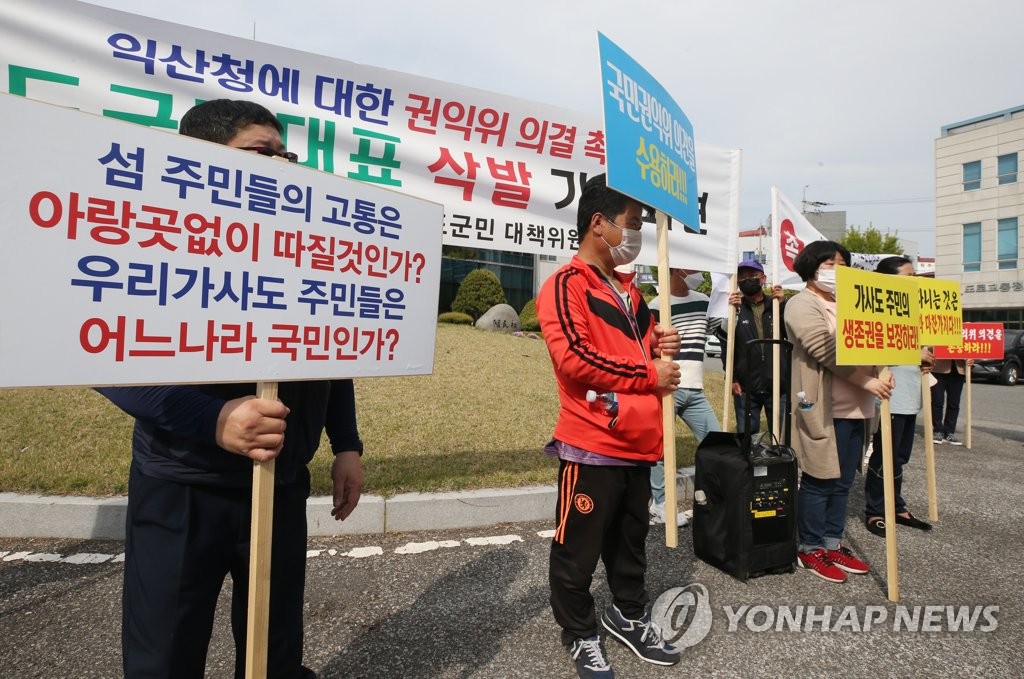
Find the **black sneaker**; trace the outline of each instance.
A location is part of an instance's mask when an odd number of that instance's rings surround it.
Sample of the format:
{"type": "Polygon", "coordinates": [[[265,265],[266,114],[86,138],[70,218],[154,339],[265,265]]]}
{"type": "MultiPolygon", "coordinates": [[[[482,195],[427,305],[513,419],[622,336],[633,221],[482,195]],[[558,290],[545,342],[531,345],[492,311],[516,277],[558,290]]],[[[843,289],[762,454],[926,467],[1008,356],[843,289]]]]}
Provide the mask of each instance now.
{"type": "Polygon", "coordinates": [[[678,663],[681,657],[679,650],[665,642],[661,636],[661,630],[651,621],[649,613],[645,613],[640,620],[630,620],[624,617],[614,604],[607,607],[601,617],[602,624],[608,632],[628,647],[641,659],[655,664],[668,666],[678,663]]]}
{"type": "Polygon", "coordinates": [[[944,435],[936,431],[933,435],[933,444],[943,444],[945,441],[944,435]]]}
{"type": "Polygon", "coordinates": [[[952,434],[947,434],[944,438],[944,442],[951,445],[957,446],[961,446],[964,444],[959,440],[952,434]]]}
{"type": "Polygon", "coordinates": [[[598,636],[594,635],[590,637],[573,641],[567,648],[576,670],[577,676],[581,679],[614,679],[614,673],[605,655],[603,644],[598,636]]]}

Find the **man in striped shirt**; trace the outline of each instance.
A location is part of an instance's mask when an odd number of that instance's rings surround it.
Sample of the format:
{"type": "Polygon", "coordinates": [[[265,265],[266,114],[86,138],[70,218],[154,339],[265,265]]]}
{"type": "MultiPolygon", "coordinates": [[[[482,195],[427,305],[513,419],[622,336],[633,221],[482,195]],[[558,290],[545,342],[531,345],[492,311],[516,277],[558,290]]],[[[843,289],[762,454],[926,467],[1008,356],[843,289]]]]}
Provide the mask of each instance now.
{"type": "MultiPolygon", "coordinates": [[[[680,348],[674,359],[680,368],[680,385],[674,394],[676,414],[688,425],[699,444],[708,432],[720,430],[720,424],[704,392],[703,383],[703,366],[706,338],[721,325],[721,319],[708,319],[709,297],[697,291],[696,287],[705,281],[700,271],[672,268],[670,272],[670,324],[679,331],[680,348]]],[[[651,474],[652,501],[649,512],[651,524],[665,524],[665,471],[663,461],[658,461],[651,474]]],[[[656,297],[648,304],[657,323],[660,309],[660,298],[656,297]]],[[[677,525],[686,525],[687,520],[684,514],[677,512],[677,525]]]]}

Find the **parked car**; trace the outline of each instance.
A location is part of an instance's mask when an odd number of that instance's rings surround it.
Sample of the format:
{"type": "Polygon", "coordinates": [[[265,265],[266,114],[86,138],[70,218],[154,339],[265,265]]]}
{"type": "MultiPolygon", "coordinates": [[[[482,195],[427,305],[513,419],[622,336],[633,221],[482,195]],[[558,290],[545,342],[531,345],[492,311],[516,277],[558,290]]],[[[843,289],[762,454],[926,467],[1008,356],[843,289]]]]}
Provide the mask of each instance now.
{"type": "Polygon", "coordinates": [[[972,370],[972,379],[979,378],[998,380],[1001,384],[1013,386],[1018,383],[1024,363],[1024,330],[1004,330],[1004,358],[1000,360],[996,359],[975,361],[972,370]]]}
{"type": "Polygon", "coordinates": [[[721,356],[722,351],[720,339],[713,334],[709,334],[706,340],[705,347],[705,352],[706,356],[715,357],[721,356]]]}

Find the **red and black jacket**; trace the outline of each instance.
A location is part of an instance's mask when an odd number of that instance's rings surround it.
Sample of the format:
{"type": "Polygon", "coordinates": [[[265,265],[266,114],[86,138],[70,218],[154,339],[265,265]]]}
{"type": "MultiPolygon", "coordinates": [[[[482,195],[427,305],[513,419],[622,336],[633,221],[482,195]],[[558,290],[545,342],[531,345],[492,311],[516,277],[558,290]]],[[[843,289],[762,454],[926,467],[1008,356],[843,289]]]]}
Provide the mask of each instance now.
{"type": "Polygon", "coordinates": [[[655,462],[662,456],[661,399],[657,391],[658,376],[652,361],[653,318],[637,287],[633,283],[634,274],[615,274],[628,292],[636,323],[631,322],[617,293],[598,271],[576,256],[547,280],[537,298],[537,314],[552,361],[558,384],[561,407],[554,434],[556,439],[591,452],[627,460],[655,462]],[[613,392],[618,400],[618,414],[613,420],[601,400],[588,402],[586,396],[588,389],[599,394],[613,392]]]}

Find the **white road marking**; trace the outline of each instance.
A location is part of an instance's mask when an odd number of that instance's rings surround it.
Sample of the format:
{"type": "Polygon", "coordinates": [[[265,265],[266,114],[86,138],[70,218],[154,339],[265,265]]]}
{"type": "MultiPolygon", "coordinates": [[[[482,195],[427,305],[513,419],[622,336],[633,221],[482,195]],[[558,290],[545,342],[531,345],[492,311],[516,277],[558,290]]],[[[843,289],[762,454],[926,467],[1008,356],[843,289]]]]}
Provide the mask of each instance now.
{"type": "Polygon", "coordinates": [[[80,564],[96,564],[103,563],[112,559],[114,555],[109,554],[89,553],[79,553],[67,557],[62,560],[65,563],[80,564]]]}
{"type": "Polygon", "coordinates": [[[416,554],[436,550],[442,548],[453,548],[461,546],[461,542],[450,540],[441,541],[412,542],[395,549],[393,553],[400,554],[416,554]]]}
{"type": "Polygon", "coordinates": [[[521,537],[517,535],[505,535],[501,536],[468,538],[464,541],[473,546],[494,545],[506,545],[516,541],[521,542],[523,541],[521,537]]]}
{"type": "MultiPolygon", "coordinates": [[[[2,550],[0,554],[0,561],[7,562],[23,561],[33,563],[51,563],[58,562],[75,565],[108,563],[124,563],[126,554],[78,553],[65,557],[57,553],[35,553],[29,550],[19,551],[2,550]]],[[[407,555],[423,553],[443,549],[454,549],[465,545],[472,546],[483,546],[506,545],[516,542],[523,542],[523,538],[518,535],[504,535],[466,538],[462,540],[448,540],[407,543],[393,550],[395,554],[407,555]]],[[[383,555],[385,550],[379,546],[363,546],[340,552],[334,548],[306,550],[307,559],[325,556],[340,556],[352,558],[365,558],[383,555]]],[[[545,530],[535,533],[542,538],[552,538],[555,530],[545,530]]]]}

